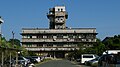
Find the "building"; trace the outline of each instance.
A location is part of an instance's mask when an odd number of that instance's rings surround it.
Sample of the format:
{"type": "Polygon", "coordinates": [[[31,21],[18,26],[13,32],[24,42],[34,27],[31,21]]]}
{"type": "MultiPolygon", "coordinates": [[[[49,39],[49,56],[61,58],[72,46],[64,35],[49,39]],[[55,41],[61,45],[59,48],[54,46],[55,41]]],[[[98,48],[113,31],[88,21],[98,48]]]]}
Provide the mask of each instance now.
{"type": "Polygon", "coordinates": [[[36,53],[38,55],[47,55],[51,57],[57,58],[62,57],[64,58],[68,53],[69,52],[76,50],[79,50],[78,45],[79,43],[83,43],[83,45],[85,45],[89,47],[91,47],[93,43],[97,42],[96,41],[96,37],[97,33],[96,32],[96,28],[70,28],[66,27],[66,20],[68,17],[68,13],[66,11],[65,6],[55,6],[54,8],[50,8],[48,14],[47,12],[47,16],[50,22],[49,23],[49,28],[22,28],[22,34],[21,32],[22,38],[22,46],[24,46],[28,51],[32,51],[36,53]]]}

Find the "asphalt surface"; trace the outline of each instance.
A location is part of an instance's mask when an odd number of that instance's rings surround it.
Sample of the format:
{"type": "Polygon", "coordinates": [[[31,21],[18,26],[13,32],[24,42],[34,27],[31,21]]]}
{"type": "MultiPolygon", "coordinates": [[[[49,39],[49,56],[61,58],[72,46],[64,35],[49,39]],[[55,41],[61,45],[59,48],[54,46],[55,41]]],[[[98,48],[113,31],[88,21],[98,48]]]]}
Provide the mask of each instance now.
{"type": "Polygon", "coordinates": [[[89,66],[81,65],[80,65],[74,62],[67,60],[52,60],[38,65],[35,67],[87,67],[89,66]]]}

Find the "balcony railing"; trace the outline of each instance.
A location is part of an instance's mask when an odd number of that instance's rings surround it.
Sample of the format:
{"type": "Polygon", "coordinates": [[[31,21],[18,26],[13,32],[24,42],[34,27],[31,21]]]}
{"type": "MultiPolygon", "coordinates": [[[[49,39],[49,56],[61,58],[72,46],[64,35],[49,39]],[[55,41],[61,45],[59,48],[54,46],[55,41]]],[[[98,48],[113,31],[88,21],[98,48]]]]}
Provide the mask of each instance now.
{"type": "Polygon", "coordinates": [[[96,39],[91,40],[90,38],[88,41],[85,39],[78,39],[80,38],[74,39],[65,38],[63,39],[56,39],[58,38],[54,39],[55,38],[51,39],[46,39],[48,38],[43,39],[33,38],[24,38],[23,37],[22,42],[96,42],[96,39]]]}
{"type": "Polygon", "coordinates": [[[78,48],[26,48],[27,50],[32,51],[72,51],[80,49],[78,48]]]}

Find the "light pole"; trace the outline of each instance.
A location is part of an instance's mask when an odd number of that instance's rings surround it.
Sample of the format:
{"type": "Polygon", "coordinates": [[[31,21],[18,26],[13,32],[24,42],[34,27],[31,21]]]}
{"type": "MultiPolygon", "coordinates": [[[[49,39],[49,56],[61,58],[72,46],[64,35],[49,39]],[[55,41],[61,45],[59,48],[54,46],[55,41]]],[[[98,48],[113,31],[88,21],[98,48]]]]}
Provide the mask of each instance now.
{"type": "Polygon", "coordinates": [[[1,16],[0,17],[0,47],[2,44],[1,40],[2,34],[2,23],[4,22],[1,16]]]}
{"type": "MultiPolygon", "coordinates": [[[[2,35],[2,23],[4,22],[1,16],[0,17],[0,46],[2,46],[2,39],[1,41],[2,35]]],[[[4,49],[2,52],[2,67],[3,67],[4,61],[4,51],[3,53],[4,49]]]]}
{"type": "Polygon", "coordinates": [[[12,41],[13,49],[15,45],[14,44],[14,34],[15,34],[12,30],[13,39],[12,37],[12,41]]]}

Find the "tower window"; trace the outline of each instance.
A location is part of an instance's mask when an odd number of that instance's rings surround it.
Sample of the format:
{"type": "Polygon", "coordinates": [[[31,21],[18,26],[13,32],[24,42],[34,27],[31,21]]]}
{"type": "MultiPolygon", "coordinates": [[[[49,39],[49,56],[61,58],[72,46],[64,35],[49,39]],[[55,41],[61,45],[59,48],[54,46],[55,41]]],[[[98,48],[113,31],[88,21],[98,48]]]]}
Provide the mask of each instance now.
{"type": "Polygon", "coordinates": [[[60,10],[63,11],[63,9],[60,10]]]}
{"type": "Polygon", "coordinates": [[[60,11],[60,9],[57,10],[60,11]]]}
{"type": "Polygon", "coordinates": [[[63,20],[62,17],[61,20],[63,20]]]}

